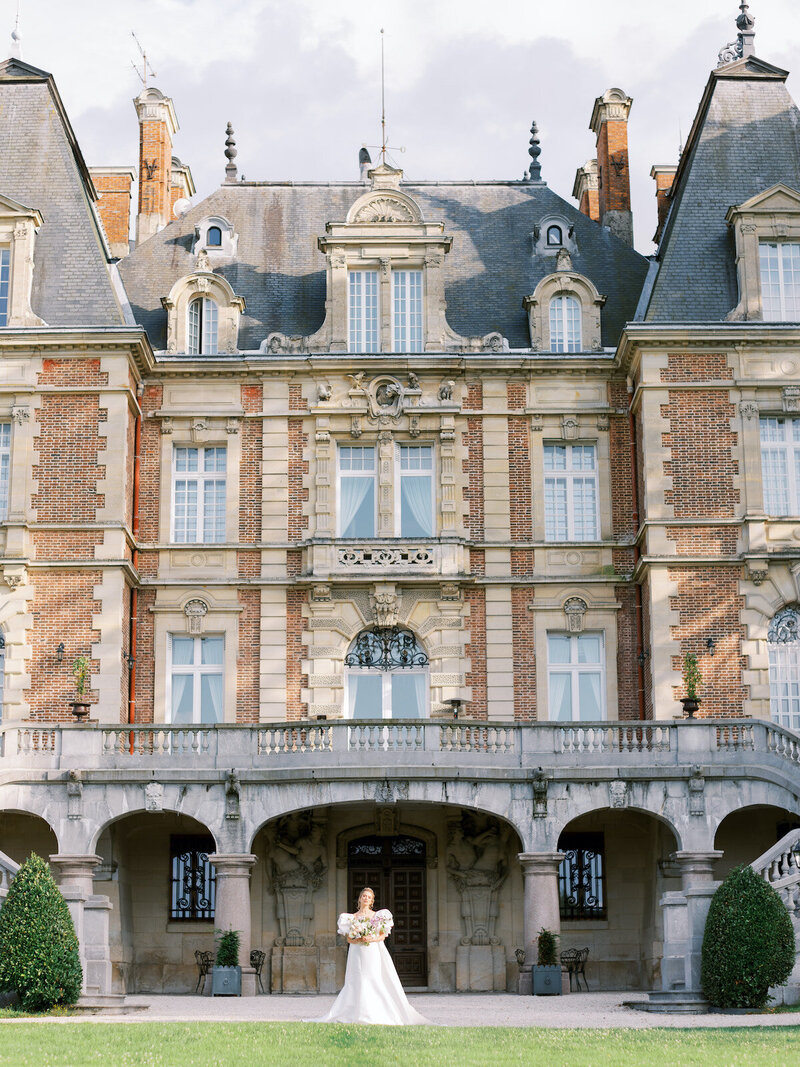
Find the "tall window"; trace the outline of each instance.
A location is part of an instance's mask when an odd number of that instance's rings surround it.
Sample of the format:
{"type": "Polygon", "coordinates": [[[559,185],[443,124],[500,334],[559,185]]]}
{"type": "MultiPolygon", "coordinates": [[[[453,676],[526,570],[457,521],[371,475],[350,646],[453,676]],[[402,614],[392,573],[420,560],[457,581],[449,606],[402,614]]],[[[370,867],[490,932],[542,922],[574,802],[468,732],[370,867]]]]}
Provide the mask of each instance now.
{"type": "Polygon", "coordinates": [[[563,445],[549,444],[544,446],[544,473],[545,540],[550,541],[589,541],[598,539],[598,496],[596,450],[594,445],[563,445]]]}
{"type": "Polygon", "coordinates": [[[604,685],[604,645],[602,633],[565,634],[549,633],[547,639],[548,661],[549,715],[550,721],[599,721],[605,718],[604,685]]]}
{"type": "Polygon", "coordinates": [[[170,837],[170,858],[171,870],[169,916],[171,921],[213,921],[215,917],[215,869],[211,864],[208,857],[215,849],[213,838],[199,835],[175,836],[170,837]]]}
{"type": "Polygon", "coordinates": [[[399,445],[399,494],[400,536],[405,537],[431,536],[433,532],[433,450],[431,445],[399,445]]]}
{"type": "Polygon", "coordinates": [[[788,729],[800,732],[800,610],[796,606],[785,608],[774,616],[768,630],[769,681],[770,687],[770,714],[773,721],[788,729]]]}
{"type": "Polygon", "coordinates": [[[551,299],[549,307],[550,331],[550,352],[580,352],[582,344],[581,335],[581,304],[575,297],[561,295],[551,299]]]}
{"type": "Polygon", "coordinates": [[[800,419],[791,419],[766,417],[760,419],[760,429],[764,507],[769,515],[800,515],[800,419]]]}
{"type": "Polygon", "coordinates": [[[173,471],[173,541],[177,543],[216,543],[225,541],[226,507],[226,447],[178,447],[174,448],[173,471]]]}
{"type": "Polygon", "coordinates": [[[760,242],[759,247],[763,319],[769,321],[800,321],[800,243],[783,242],[779,243],[760,242]]]}
{"type": "Polygon", "coordinates": [[[223,662],[224,640],[222,636],[205,636],[199,637],[172,635],[170,643],[171,722],[176,725],[209,724],[223,722],[223,662]]]}
{"type": "Polygon", "coordinates": [[[395,627],[377,627],[358,634],[345,658],[347,695],[347,715],[352,718],[421,718],[427,716],[428,698],[428,658],[411,631],[395,627]]]}
{"type": "Polygon", "coordinates": [[[0,520],[7,518],[9,499],[10,473],[11,422],[0,422],[0,520]]]}
{"type": "Polygon", "coordinates": [[[398,352],[423,352],[423,287],[422,270],[397,270],[392,273],[393,329],[393,351],[398,352]]]}
{"type": "Polygon", "coordinates": [[[558,851],[565,854],[559,868],[559,888],[560,916],[562,920],[578,920],[605,919],[607,914],[604,878],[604,833],[562,833],[558,843],[558,851]]]}
{"type": "Polygon", "coordinates": [[[203,354],[213,355],[218,353],[218,306],[212,298],[206,297],[196,297],[189,302],[187,314],[187,354],[203,354]]]}
{"type": "Polygon", "coordinates": [[[339,451],[339,520],[340,536],[348,538],[375,536],[376,499],[376,459],[374,446],[340,446],[339,451]]]}
{"type": "Polygon", "coordinates": [[[10,289],[10,248],[0,248],[0,327],[6,326],[8,321],[10,289]]]}
{"type": "Polygon", "coordinates": [[[348,297],[348,322],[349,336],[348,347],[350,352],[378,352],[380,348],[379,297],[379,280],[377,271],[367,270],[353,270],[348,275],[349,292],[348,297]]]}

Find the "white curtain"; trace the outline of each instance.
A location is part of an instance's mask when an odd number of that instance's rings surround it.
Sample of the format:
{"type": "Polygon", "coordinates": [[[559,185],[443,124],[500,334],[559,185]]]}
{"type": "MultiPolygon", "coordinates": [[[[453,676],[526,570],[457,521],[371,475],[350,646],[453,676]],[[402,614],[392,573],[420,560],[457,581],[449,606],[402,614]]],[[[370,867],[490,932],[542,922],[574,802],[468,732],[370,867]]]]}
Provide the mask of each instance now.
{"type": "Polygon", "coordinates": [[[599,673],[587,673],[580,674],[579,685],[579,718],[584,721],[597,721],[602,719],[601,684],[601,678],[599,673]]]}
{"type": "Polygon", "coordinates": [[[223,695],[223,680],[221,674],[203,674],[201,678],[201,723],[218,723],[222,721],[223,695]]]}
{"type": "Polygon", "coordinates": [[[431,536],[433,532],[431,482],[429,477],[415,477],[402,477],[401,488],[401,536],[431,536]]]}
{"type": "Polygon", "coordinates": [[[341,532],[342,537],[372,536],[373,531],[355,529],[356,516],[373,486],[375,480],[371,477],[341,477],[340,482],[341,532]]]}
{"type": "Polygon", "coordinates": [[[188,674],[172,674],[172,709],[171,722],[177,725],[191,724],[192,719],[192,687],[193,677],[188,674]]]}
{"type": "Polygon", "coordinates": [[[568,721],[572,719],[571,704],[571,680],[570,675],[563,673],[550,673],[549,680],[550,721],[568,721]]]}
{"type": "Polygon", "coordinates": [[[423,718],[425,713],[425,698],[427,682],[427,675],[423,673],[393,674],[392,681],[392,703],[391,714],[393,718],[423,718]]]}

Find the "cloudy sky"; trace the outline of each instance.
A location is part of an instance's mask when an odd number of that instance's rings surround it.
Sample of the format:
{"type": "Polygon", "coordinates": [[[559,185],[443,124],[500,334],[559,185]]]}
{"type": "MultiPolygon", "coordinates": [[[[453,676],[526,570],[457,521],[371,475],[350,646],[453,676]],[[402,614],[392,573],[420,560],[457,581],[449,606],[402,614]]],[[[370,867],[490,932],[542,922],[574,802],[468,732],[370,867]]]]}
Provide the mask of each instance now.
{"type": "MultiPolygon", "coordinates": [[[[651,164],[676,162],[680,136],[687,134],[703,88],[721,46],[735,37],[736,0],[359,0],[19,0],[23,59],[53,72],[89,165],[133,165],[137,160],[138,132],[131,100],[142,87],[130,63],[141,60],[130,31],[135,31],[157,71],[152,83],[173,98],[181,126],[173,151],[192,168],[200,199],[224,178],[224,124],[233,122],[238,142],[240,171],[249,179],[339,180],[357,178],[357,149],[380,140],[380,28],[385,28],[387,117],[390,144],[407,150],[392,154],[409,179],[519,179],[526,166],[530,122],[540,125],[542,175],[553,189],[569,200],[577,167],[594,154],[594,138],[588,128],[594,98],[610,86],[619,86],[634,98],[629,133],[637,248],[651,253],[655,214],[651,164]]],[[[757,55],[787,69],[800,68],[799,0],[753,0],[757,55]]],[[[9,42],[18,0],[2,0],[9,42]]]]}

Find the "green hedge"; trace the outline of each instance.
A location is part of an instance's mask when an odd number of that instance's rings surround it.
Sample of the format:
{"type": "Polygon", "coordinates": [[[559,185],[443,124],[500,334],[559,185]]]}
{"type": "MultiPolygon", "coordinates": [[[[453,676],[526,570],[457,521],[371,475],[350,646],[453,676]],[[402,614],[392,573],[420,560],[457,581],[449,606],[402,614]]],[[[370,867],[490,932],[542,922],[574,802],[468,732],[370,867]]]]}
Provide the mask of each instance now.
{"type": "Polygon", "coordinates": [[[767,1004],[769,987],[782,985],[791,973],[795,960],[795,937],[790,916],[778,893],[747,864],[733,869],[713,896],[706,923],[702,951],[701,983],[704,994],[713,1005],[723,1008],[764,1008],[767,1004]]]}
{"type": "Polygon", "coordinates": [[[57,1004],[74,1004],[80,995],[82,978],[78,941],[69,911],[45,861],[33,853],[17,872],[0,913],[0,990],[16,992],[23,1008],[29,1011],[44,1011],[57,1004]]]}

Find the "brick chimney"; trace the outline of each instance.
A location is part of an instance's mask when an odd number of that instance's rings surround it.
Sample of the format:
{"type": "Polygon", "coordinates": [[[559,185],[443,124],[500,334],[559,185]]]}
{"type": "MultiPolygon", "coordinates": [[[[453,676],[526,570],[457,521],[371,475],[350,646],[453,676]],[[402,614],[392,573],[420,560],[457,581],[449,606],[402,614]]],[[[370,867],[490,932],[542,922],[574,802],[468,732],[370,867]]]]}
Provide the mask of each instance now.
{"type": "Polygon", "coordinates": [[[134,101],[140,126],[139,183],[139,200],[136,230],[136,241],[137,245],[164,227],[171,219],[172,157],[172,139],[179,127],[172,101],[155,87],[145,88],[134,101]]]}
{"type": "Polygon", "coordinates": [[[633,229],[631,208],[627,126],[632,100],[620,88],[612,88],[596,99],[589,126],[597,137],[599,221],[618,237],[633,246],[633,229]]]}
{"type": "Polygon", "coordinates": [[[579,210],[595,222],[599,222],[599,205],[598,168],[597,159],[588,161],[577,170],[572,194],[579,202],[579,210]]]}
{"type": "Polygon", "coordinates": [[[658,217],[657,227],[653,240],[657,245],[660,241],[671,203],[670,196],[677,168],[675,165],[655,165],[651,167],[650,176],[656,181],[656,193],[658,217]]]}
{"type": "Polygon", "coordinates": [[[177,157],[173,156],[171,162],[171,181],[169,222],[174,216],[174,205],[178,199],[190,199],[194,194],[196,190],[190,167],[182,162],[177,157]]]}
{"type": "Polygon", "coordinates": [[[134,170],[129,167],[110,167],[106,168],[90,168],[90,173],[99,197],[96,205],[109,243],[111,254],[114,258],[120,259],[127,255],[130,249],[129,238],[132,185],[136,176],[134,170]]]}

